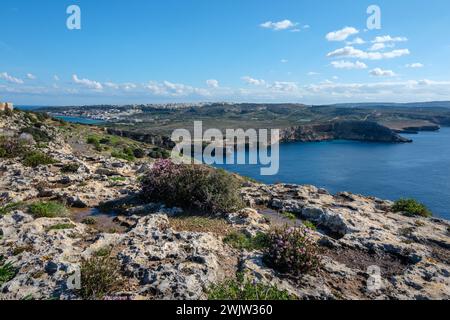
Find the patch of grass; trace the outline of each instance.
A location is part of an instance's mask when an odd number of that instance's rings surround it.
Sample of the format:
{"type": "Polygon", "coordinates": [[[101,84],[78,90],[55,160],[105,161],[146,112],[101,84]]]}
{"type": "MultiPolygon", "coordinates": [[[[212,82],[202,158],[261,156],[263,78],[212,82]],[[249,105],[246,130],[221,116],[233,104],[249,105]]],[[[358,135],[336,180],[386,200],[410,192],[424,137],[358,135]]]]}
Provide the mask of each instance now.
{"type": "Polygon", "coordinates": [[[307,228],[315,231],[316,229],[317,231],[317,227],[313,222],[309,221],[302,221],[303,225],[307,228]]]}
{"type": "Polygon", "coordinates": [[[67,208],[62,204],[58,202],[52,201],[48,201],[50,202],[40,202],[34,203],[29,206],[29,210],[32,215],[36,218],[52,218],[66,216],[68,212],[67,208]]]}
{"type": "Polygon", "coordinates": [[[110,177],[109,180],[113,182],[122,182],[127,180],[125,179],[127,178],[118,176],[116,177],[110,177]]]}
{"type": "Polygon", "coordinates": [[[123,151],[119,151],[115,150],[111,152],[111,156],[115,158],[124,160],[129,161],[134,161],[135,159],[134,155],[132,151],[130,153],[129,150],[126,148],[125,147],[123,151]]]}
{"type": "Polygon", "coordinates": [[[217,284],[211,286],[206,293],[209,300],[294,300],[296,297],[291,296],[287,291],[279,289],[275,286],[252,281],[246,279],[242,276],[238,276],[238,279],[229,279],[217,284]]]}
{"type": "Polygon", "coordinates": [[[18,202],[14,203],[11,203],[6,205],[2,207],[0,207],[0,216],[3,215],[5,215],[11,212],[12,211],[17,210],[24,207],[24,203],[22,202],[18,202]]]}
{"type": "Polygon", "coordinates": [[[0,286],[14,278],[17,272],[16,268],[10,263],[5,263],[4,260],[3,256],[0,256],[0,286]]]}
{"type": "Polygon", "coordinates": [[[120,266],[117,260],[109,256],[109,255],[101,256],[95,255],[89,259],[82,261],[81,270],[81,288],[79,292],[80,296],[84,299],[93,300],[102,300],[104,297],[120,290],[123,284],[122,277],[120,273],[120,266]]]}
{"type": "Polygon", "coordinates": [[[297,218],[298,217],[294,214],[290,212],[283,212],[281,213],[280,214],[280,215],[290,220],[296,220],[297,218]]]}
{"type": "Polygon", "coordinates": [[[77,163],[68,163],[70,164],[66,164],[61,168],[61,172],[64,173],[76,173],[80,167],[81,166],[77,163]]]}
{"type": "Polygon", "coordinates": [[[397,201],[396,201],[391,209],[395,212],[402,212],[406,214],[408,216],[415,216],[430,217],[432,216],[432,212],[423,204],[414,199],[401,199],[397,201]]]}
{"type": "Polygon", "coordinates": [[[255,250],[262,250],[268,246],[268,236],[263,233],[259,233],[254,237],[250,237],[246,235],[241,232],[232,232],[224,238],[223,242],[237,249],[242,250],[254,251],[255,250]]]}
{"type": "Polygon", "coordinates": [[[49,227],[46,229],[47,231],[56,230],[62,230],[71,229],[75,228],[75,225],[71,223],[60,223],[62,224],[57,224],[49,227]]]}
{"type": "Polygon", "coordinates": [[[95,225],[97,222],[95,218],[91,217],[87,217],[83,219],[82,222],[83,224],[90,225],[95,225]]]}
{"type": "Polygon", "coordinates": [[[45,154],[38,151],[34,151],[27,154],[24,159],[23,162],[24,165],[30,167],[36,167],[40,165],[48,165],[56,163],[56,161],[51,157],[45,154]]]}
{"type": "Polygon", "coordinates": [[[86,141],[86,143],[93,145],[95,150],[100,152],[100,151],[104,150],[103,149],[99,140],[98,137],[94,136],[89,136],[86,141]]]}
{"type": "Polygon", "coordinates": [[[94,251],[94,256],[99,257],[106,257],[111,255],[111,248],[109,247],[105,247],[100,249],[95,252],[94,251]]]}
{"type": "Polygon", "coordinates": [[[169,217],[170,224],[173,229],[178,231],[201,232],[210,232],[219,235],[226,235],[233,229],[224,219],[212,217],[202,216],[197,216],[183,215],[181,216],[173,217],[169,217]]]}

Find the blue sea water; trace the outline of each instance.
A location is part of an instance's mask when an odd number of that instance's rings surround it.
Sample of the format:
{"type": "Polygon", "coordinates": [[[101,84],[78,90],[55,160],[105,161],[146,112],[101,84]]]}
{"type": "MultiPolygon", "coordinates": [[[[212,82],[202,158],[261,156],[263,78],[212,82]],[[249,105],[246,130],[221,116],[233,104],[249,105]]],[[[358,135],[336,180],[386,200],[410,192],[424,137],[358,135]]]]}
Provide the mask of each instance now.
{"type": "Polygon", "coordinates": [[[273,176],[260,176],[260,165],[220,165],[219,167],[250,177],[265,183],[279,183],[310,184],[325,188],[331,192],[348,191],[355,193],[393,200],[406,197],[411,197],[417,199],[427,205],[433,212],[435,216],[450,220],[450,128],[443,128],[438,132],[422,132],[417,135],[403,135],[415,140],[410,144],[369,143],[350,141],[337,141],[310,143],[289,143],[280,145],[280,169],[278,174],[273,176]]]}
{"type": "MultiPolygon", "coordinates": [[[[92,125],[104,123],[104,121],[81,117],[60,116],[59,116],[55,116],[55,118],[63,120],[68,122],[84,124],[90,124],[92,125]]],[[[17,108],[24,111],[28,111],[35,110],[42,107],[38,106],[17,106],[17,108]]]]}

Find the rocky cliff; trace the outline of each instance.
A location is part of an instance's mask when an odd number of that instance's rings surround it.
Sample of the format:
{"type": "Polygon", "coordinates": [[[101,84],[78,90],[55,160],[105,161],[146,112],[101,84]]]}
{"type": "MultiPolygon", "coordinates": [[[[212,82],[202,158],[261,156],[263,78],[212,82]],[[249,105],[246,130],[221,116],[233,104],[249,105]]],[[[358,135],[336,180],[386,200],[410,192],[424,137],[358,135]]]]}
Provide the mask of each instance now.
{"type": "Polygon", "coordinates": [[[306,125],[288,128],[281,131],[281,141],[297,141],[308,142],[332,140],[350,140],[374,142],[382,142],[397,143],[412,142],[411,140],[402,137],[390,129],[374,122],[364,121],[338,121],[312,125],[306,125]]]}

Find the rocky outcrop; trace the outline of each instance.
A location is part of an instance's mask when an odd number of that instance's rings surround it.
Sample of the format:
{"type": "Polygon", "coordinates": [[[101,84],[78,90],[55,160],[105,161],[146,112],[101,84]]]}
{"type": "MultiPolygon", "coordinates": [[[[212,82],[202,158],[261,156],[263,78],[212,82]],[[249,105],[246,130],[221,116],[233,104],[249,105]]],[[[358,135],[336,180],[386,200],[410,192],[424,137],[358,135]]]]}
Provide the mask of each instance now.
{"type": "Polygon", "coordinates": [[[449,233],[450,223],[444,220],[405,216],[391,211],[392,202],[370,197],[366,197],[345,192],[334,195],[312,186],[282,185],[267,186],[261,185],[247,188],[242,193],[247,202],[258,207],[265,206],[281,211],[295,212],[299,219],[312,222],[317,226],[316,239],[323,246],[324,268],[319,274],[306,276],[298,283],[285,279],[263,264],[260,254],[245,258],[244,269],[252,275],[283,287],[301,298],[332,299],[346,298],[371,299],[450,299],[450,240],[449,233]],[[373,279],[377,281],[376,285],[369,285],[373,279]],[[372,271],[376,273],[376,277],[371,276],[372,271]]]}
{"type": "Polygon", "coordinates": [[[374,122],[364,121],[338,121],[320,124],[310,125],[306,125],[288,128],[281,130],[280,140],[284,142],[294,141],[309,142],[333,140],[350,140],[374,142],[382,142],[399,143],[412,142],[411,140],[402,137],[390,129],[374,122]]]}

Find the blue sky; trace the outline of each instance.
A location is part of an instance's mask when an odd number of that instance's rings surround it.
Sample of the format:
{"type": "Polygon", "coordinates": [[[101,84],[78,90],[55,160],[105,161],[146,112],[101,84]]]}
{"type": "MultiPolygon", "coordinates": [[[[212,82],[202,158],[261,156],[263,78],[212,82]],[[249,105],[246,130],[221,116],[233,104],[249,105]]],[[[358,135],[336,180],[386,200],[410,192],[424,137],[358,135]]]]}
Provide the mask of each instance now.
{"type": "Polygon", "coordinates": [[[151,0],[85,0],[81,1],[51,0],[1,0],[0,5],[0,99],[22,104],[41,105],[59,105],[109,103],[136,103],[212,101],[298,102],[312,104],[359,101],[399,101],[450,100],[450,2],[446,0],[397,0],[393,1],[337,0],[308,1],[296,0],[151,0]],[[381,8],[381,30],[366,30],[367,9],[373,3],[381,8]],[[68,30],[66,8],[73,3],[81,8],[81,30],[68,30]]]}

